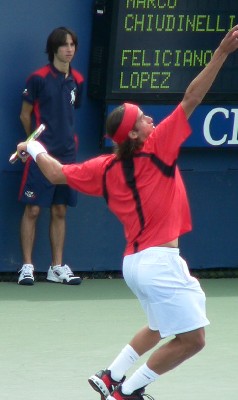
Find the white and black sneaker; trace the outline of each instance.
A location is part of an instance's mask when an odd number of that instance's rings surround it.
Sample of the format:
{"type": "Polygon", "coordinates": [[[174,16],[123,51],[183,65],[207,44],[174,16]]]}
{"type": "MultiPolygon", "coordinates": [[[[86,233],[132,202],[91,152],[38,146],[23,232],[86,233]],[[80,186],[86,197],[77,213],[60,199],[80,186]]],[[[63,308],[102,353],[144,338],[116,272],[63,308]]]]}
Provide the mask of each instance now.
{"type": "Polygon", "coordinates": [[[47,274],[47,280],[53,282],[57,283],[61,283],[71,285],[79,285],[82,281],[83,280],[79,277],[75,276],[73,272],[68,265],[64,264],[66,265],[60,266],[53,266],[55,267],[50,266],[50,267],[47,274]]]}
{"type": "Polygon", "coordinates": [[[31,264],[23,264],[22,268],[17,272],[20,274],[18,280],[18,284],[23,285],[33,285],[34,283],[34,274],[33,276],[34,266],[31,264]]]}

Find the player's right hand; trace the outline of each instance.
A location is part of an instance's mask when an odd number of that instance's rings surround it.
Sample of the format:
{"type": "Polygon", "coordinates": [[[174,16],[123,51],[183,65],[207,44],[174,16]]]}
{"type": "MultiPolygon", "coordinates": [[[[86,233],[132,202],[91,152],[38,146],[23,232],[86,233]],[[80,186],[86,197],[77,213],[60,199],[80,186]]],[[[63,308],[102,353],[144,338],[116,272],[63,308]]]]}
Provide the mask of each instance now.
{"type": "Polygon", "coordinates": [[[27,152],[27,142],[22,142],[17,145],[17,153],[19,157],[22,161],[22,162],[26,162],[27,158],[28,160],[29,154],[27,152]]]}

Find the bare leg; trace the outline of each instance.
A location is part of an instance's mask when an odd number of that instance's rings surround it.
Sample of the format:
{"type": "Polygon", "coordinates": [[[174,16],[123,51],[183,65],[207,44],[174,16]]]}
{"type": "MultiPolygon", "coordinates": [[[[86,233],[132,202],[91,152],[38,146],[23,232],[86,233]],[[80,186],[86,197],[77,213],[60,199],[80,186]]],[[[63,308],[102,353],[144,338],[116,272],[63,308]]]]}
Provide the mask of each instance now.
{"type": "Polygon", "coordinates": [[[67,206],[63,205],[52,205],[51,209],[50,232],[50,237],[52,256],[52,266],[59,265],[63,264],[62,263],[63,255],[63,251],[65,236],[65,222],[66,212],[67,206]]]}
{"type": "Polygon", "coordinates": [[[130,344],[140,357],[142,355],[153,348],[158,344],[161,339],[159,332],[160,331],[155,331],[151,330],[147,325],[146,327],[144,327],[139,331],[136,334],[129,344],[130,344]]]}
{"type": "MultiPolygon", "coordinates": [[[[177,335],[170,341],[166,343],[153,352],[146,363],[149,368],[160,375],[176,367],[180,364],[200,351],[205,346],[205,332],[204,327],[190,332],[177,335]]],[[[151,331],[147,326],[137,333],[130,343],[130,344],[139,355],[141,355],[155,346],[159,342],[160,338],[159,332],[155,331],[151,331]]]]}
{"type": "Polygon", "coordinates": [[[39,206],[31,205],[26,205],[22,219],[21,223],[20,232],[21,242],[23,257],[23,263],[28,264],[32,264],[32,253],[34,244],[36,227],[37,218],[38,218],[40,212],[40,208],[39,206]]]}
{"type": "Polygon", "coordinates": [[[162,374],[167,372],[171,370],[179,365],[186,360],[193,356],[202,349],[205,345],[205,332],[204,328],[201,328],[187,333],[176,335],[176,337],[169,342],[163,345],[151,355],[147,363],[147,366],[158,374],[162,374]]]}

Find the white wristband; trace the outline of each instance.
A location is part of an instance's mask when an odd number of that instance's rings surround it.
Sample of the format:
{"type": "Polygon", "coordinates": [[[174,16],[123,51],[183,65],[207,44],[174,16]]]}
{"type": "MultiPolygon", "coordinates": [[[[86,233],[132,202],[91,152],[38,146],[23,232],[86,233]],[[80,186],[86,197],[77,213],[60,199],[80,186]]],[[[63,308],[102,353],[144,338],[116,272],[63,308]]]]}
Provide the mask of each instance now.
{"type": "Polygon", "coordinates": [[[47,151],[42,144],[37,141],[32,140],[27,143],[27,153],[31,155],[33,158],[35,162],[36,160],[36,158],[38,154],[43,153],[47,153],[47,151]]]}

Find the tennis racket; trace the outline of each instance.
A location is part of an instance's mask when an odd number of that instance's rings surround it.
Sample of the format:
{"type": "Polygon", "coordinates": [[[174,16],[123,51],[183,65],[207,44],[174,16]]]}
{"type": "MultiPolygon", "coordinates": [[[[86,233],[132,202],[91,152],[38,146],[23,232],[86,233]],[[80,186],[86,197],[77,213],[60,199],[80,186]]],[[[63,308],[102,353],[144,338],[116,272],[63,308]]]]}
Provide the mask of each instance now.
{"type": "MultiPolygon", "coordinates": [[[[46,126],[43,124],[41,124],[38,128],[29,135],[26,141],[27,142],[37,139],[44,130],[45,130],[46,126]]],[[[12,164],[14,164],[19,158],[17,151],[11,155],[9,159],[9,162],[12,164]]]]}

